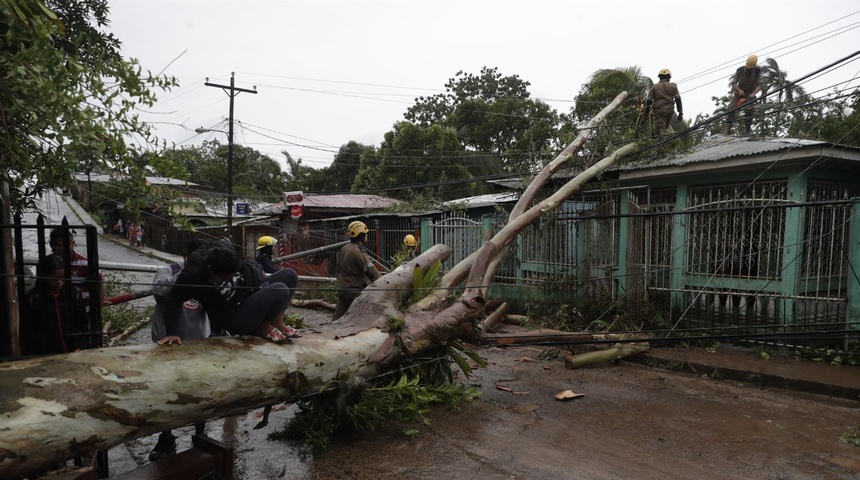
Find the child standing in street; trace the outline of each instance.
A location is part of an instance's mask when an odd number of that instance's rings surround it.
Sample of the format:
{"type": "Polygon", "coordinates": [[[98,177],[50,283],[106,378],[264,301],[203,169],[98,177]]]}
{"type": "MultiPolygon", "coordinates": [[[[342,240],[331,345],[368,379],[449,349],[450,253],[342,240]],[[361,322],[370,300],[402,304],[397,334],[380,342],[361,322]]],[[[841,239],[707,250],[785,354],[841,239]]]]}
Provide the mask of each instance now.
{"type": "Polygon", "coordinates": [[[128,236],[129,244],[130,246],[134,246],[135,238],[135,231],[136,229],[135,224],[130,222],[128,225],[128,236]]]}

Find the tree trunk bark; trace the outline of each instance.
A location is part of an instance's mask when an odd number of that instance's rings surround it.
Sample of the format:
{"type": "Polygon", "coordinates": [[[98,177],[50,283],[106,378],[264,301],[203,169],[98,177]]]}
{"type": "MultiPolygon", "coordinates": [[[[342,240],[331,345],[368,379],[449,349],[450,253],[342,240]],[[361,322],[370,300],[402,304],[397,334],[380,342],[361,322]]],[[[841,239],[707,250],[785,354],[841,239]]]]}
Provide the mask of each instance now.
{"type": "Polygon", "coordinates": [[[489,315],[487,317],[480,325],[481,332],[485,332],[494,328],[498,323],[504,319],[506,314],[509,307],[508,303],[502,303],[498,308],[489,315]]]}
{"type": "MultiPolygon", "coordinates": [[[[346,316],[319,334],[310,334],[283,346],[255,337],[216,337],[170,346],[149,345],[95,349],[0,364],[0,478],[13,478],[48,464],[117,445],[125,441],[173,428],[240,413],[317,391],[336,381],[348,381],[351,375],[371,378],[384,363],[398,357],[400,351],[392,335],[386,331],[389,319],[405,316],[398,308],[402,299],[411,297],[413,263],[429,264],[437,260],[444,261],[450,254],[448,247],[438,244],[411,262],[380,278],[356,301],[346,316]]],[[[412,354],[438,342],[461,330],[457,327],[472,318],[447,315],[436,319],[430,312],[409,317],[410,328],[400,334],[412,354]]]]}

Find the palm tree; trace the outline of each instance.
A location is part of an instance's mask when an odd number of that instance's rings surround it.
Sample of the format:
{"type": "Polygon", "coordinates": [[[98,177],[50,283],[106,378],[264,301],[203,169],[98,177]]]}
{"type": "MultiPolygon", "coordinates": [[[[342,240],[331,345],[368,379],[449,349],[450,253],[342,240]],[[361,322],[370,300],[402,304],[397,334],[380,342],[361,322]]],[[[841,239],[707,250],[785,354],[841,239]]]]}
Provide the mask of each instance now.
{"type": "Polygon", "coordinates": [[[628,91],[631,97],[636,96],[646,97],[649,89],[654,85],[651,78],[643,74],[640,66],[631,66],[629,67],[620,67],[612,69],[601,69],[594,72],[590,78],[589,84],[596,85],[603,85],[619,87],[628,91]]]}
{"type": "Polygon", "coordinates": [[[653,85],[651,78],[643,74],[640,66],[631,66],[608,69],[601,69],[594,72],[589,79],[588,83],[584,85],[576,99],[577,103],[574,109],[574,116],[578,118],[590,118],[622,91],[627,91],[629,96],[627,101],[637,106],[644,105],[648,92],[653,85]]]}
{"type": "Polygon", "coordinates": [[[805,90],[800,86],[788,80],[788,72],[780,69],[777,61],[772,58],[766,58],[761,68],[762,72],[762,82],[763,86],[762,95],[766,95],[769,91],[774,92],[774,97],[770,98],[768,111],[772,112],[771,124],[773,137],[788,132],[788,125],[784,126],[785,120],[793,120],[794,113],[790,109],[795,102],[800,100],[806,96],[805,90]]]}
{"type": "Polygon", "coordinates": [[[641,123],[641,117],[648,92],[653,85],[653,81],[642,73],[641,67],[636,66],[597,70],[590,77],[587,83],[583,85],[575,99],[575,104],[569,115],[564,116],[566,123],[562,131],[567,135],[575,135],[576,127],[591,118],[622,91],[627,91],[629,95],[622,106],[617,109],[615,116],[619,119],[614,125],[598,130],[597,135],[601,140],[596,141],[594,149],[583,153],[587,156],[599,158],[605,153],[606,146],[611,139],[635,140],[639,135],[637,126],[641,123]]]}

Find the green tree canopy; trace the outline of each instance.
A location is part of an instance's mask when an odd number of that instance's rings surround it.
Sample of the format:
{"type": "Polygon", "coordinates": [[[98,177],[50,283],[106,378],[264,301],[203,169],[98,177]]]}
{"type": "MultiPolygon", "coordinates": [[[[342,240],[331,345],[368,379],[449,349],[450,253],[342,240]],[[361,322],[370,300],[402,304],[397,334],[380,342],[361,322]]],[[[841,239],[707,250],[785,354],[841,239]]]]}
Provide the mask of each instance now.
{"type": "Polygon", "coordinates": [[[361,164],[361,155],[368,149],[373,148],[354,141],[351,141],[341,146],[332,163],[328,168],[325,176],[328,180],[320,191],[337,192],[349,192],[359,171],[361,164]]]}
{"type": "Polygon", "coordinates": [[[575,99],[575,104],[570,113],[572,120],[578,124],[583,124],[592,118],[598,113],[622,91],[627,91],[629,95],[626,101],[627,105],[625,117],[632,118],[633,122],[637,120],[636,116],[644,105],[648,92],[653,84],[651,78],[644,74],[640,66],[631,66],[608,69],[599,69],[592,74],[587,83],[583,85],[575,99]]]}
{"type": "Polygon", "coordinates": [[[361,157],[361,168],[352,187],[353,191],[373,191],[397,198],[413,198],[417,196],[441,199],[452,199],[484,192],[479,183],[461,181],[472,177],[463,162],[464,150],[454,132],[438,124],[425,127],[407,122],[400,122],[394,125],[394,130],[387,132],[381,146],[376,149],[366,149],[361,157]],[[384,192],[379,192],[380,189],[388,189],[393,187],[407,187],[384,192]]]}
{"type": "MultiPolygon", "coordinates": [[[[233,195],[276,201],[287,188],[286,182],[287,177],[277,161],[253,148],[234,144],[233,161],[233,195]]],[[[175,162],[181,163],[187,173],[187,180],[223,192],[227,191],[227,179],[229,147],[214,139],[205,142],[200,146],[192,146],[165,152],[163,155],[175,162]]]]}
{"type": "Polygon", "coordinates": [[[137,61],[122,58],[119,40],[105,30],[109,22],[107,0],[49,0],[46,5],[37,1],[0,0],[0,70],[3,80],[0,84],[0,156],[4,164],[0,178],[9,183],[14,204],[20,209],[47,188],[69,186],[79,159],[83,158],[90,168],[94,161],[109,169],[140,177],[145,173],[132,161],[128,139],[136,138],[145,143],[155,142],[149,127],[134,114],[138,106],[152,106],[156,98],[154,91],[175,85],[175,79],[142,73],[137,61]]]}
{"type": "Polygon", "coordinates": [[[792,112],[793,120],[787,134],[792,138],[802,138],[826,141],[860,148],[860,89],[856,89],[852,92],[844,93],[837,91],[822,99],[815,99],[807,97],[807,102],[795,105],[792,112]]]}
{"type": "Polygon", "coordinates": [[[528,172],[534,170],[549,158],[558,146],[557,135],[559,120],[557,113],[545,103],[530,98],[529,83],[516,75],[504,76],[495,68],[483,67],[479,75],[460,71],[445,84],[446,92],[427,97],[419,97],[404,115],[406,120],[422,127],[438,125],[454,131],[458,141],[464,149],[482,154],[492,154],[498,156],[505,171],[512,172],[528,172]]]}
{"type": "Polygon", "coordinates": [[[649,123],[642,115],[647,95],[653,83],[650,77],[644,75],[640,66],[631,66],[596,70],[587,83],[583,85],[575,98],[575,103],[568,114],[563,117],[564,122],[562,139],[565,143],[571,141],[578,133],[578,129],[596,115],[622,91],[628,91],[628,97],[613,115],[613,121],[597,130],[595,139],[580,151],[580,156],[588,159],[599,158],[624,143],[641,139],[647,139],[649,131],[647,127],[649,123]]]}

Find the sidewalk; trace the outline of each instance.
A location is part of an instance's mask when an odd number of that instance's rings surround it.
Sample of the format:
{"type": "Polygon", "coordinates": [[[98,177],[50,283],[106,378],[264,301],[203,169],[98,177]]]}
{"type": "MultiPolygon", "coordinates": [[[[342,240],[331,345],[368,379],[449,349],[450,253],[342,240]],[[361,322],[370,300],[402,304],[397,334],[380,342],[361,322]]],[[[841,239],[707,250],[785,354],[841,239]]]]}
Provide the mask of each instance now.
{"type": "Polygon", "coordinates": [[[715,351],[690,348],[653,348],[639,355],[628,357],[629,361],[671,370],[710,376],[716,379],[721,379],[752,383],[764,388],[774,388],[818,394],[860,402],[860,366],[836,365],[808,360],[794,359],[773,355],[767,360],[760,358],[754,350],[726,346],[722,346],[715,351]]]}

